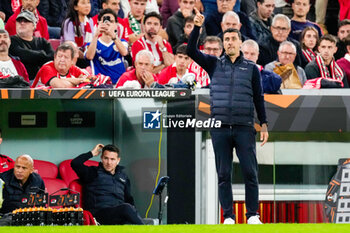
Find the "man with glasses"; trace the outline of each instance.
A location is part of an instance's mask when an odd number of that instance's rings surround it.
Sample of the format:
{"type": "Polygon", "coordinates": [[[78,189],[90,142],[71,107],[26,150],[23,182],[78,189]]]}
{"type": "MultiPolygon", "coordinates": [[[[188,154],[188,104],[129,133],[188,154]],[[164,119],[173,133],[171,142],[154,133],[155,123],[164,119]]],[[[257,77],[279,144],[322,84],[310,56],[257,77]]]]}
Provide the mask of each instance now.
{"type": "MultiPolygon", "coordinates": [[[[204,41],[203,48],[203,53],[214,56],[219,58],[221,55],[223,51],[223,46],[222,41],[219,37],[215,36],[207,36],[204,41]]],[[[194,61],[193,60],[189,66],[189,70],[196,74],[196,82],[197,80],[196,88],[198,88],[209,87],[210,81],[210,79],[208,73],[200,66],[194,61]]]]}
{"type": "Polygon", "coordinates": [[[124,61],[123,57],[128,54],[128,44],[124,39],[120,40],[115,32],[117,28],[117,14],[111,9],[108,8],[101,11],[98,16],[98,21],[99,21],[97,29],[92,40],[88,45],[88,47],[85,53],[85,57],[92,62],[91,63],[92,71],[94,75],[101,74],[108,76],[112,79],[112,83],[116,84],[119,78],[125,71],[124,61]]]}
{"type": "Polygon", "coordinates": [[[282,76],[281,72],[285,71],[287,69],[292,70],[292,73],[289,75],[293,75],[293,78],[297,78],[296,82],[298,83],[298,87],[296,86],[289,86],[289,84],[285,82],[285,78],[281,88],[301,88],[304,84],[306,80],[306,75],[304,69],[299,66],[294,67],[294,61],[296,57],[296,49],[295,45],[291,42],[288,41],[282,42],[277,52],[278,56],[278,60],[268,63],[265,67],[266,70],[273,71],[276,73],[276,71],[282,71],[277,73],[282,76]]]}
{"type": "Polygon", "coordinates": [[[277,52],[279,47],[281,43],[287,40],[291,42],[295,45],[297,53],[294,63],[295,66],[299,66],[304,67],[307,62],[301,54],[302,54],[299,42],[295,40],[288,37],[291,30],[291,24],[290,19],[286,16],[282,14],[277,14],[273,19],[271,29],[270,27],[271,32],[271,36],[269,36],[265,39],[259,43],[260,52],[258,62],[258,64],[265,66],[267,64],[277,59],[277,52]]]}
{"type": "Polygon", "coordinates": [[[295,0],[292,4],[292,8],[294,13],[293,17],[291,21],[291,31],[289,36],[294,39],[298,41],[300,40],[300,36],[302,32],[306,27],[310,26],[315,28],[318,32],[319,36],[322,36],[322,32],[319,26],[316,24],[306,19],[308,13],[310,9],[311,3],[310,5],[310,0],[295,0]]]}
{"type": "Polygon", "coordinates": [[[45,18],[40,15],[38,10],[37,9],[38,4],[39,6],[40,0],[21,0],[22,6],[17,9],[14,13],[8,20],[5,26],[5,28],[8,32],[10,36],[15,35],[16,35],[16,20],[18,15],[25,10],[29,11],[34,14],[35,17],[37,22],[36,25],[34,32],[34,36],[37,37],[42,37],[48,40],[49,39],[49,35],[47,22],[45,18]]]}
{"type": "Polygon", "coordinates": [[[11,44],[9,52],[12,56],[16,56],[20,58],[26,69],[28,73],[30,81],[34,79],[41,66],[47,62],[53,60],[54,55],[54,51],[50,43],[46,39],[38,37],[33,36],[37,23],[37,19],[33,13],[29,11],[25,10],[17,15],[16,22],[16,31],[17,35],[11,37],[11,44]]]}
{"type": "Polygon", "coordinates": [[[223,51],[223,46],[222,41],[219,37],[215,36],[208,36],[204,41],[203,49],[204,53],[210,55],[215,56],[219,58],[221,55],[223,51]]]}

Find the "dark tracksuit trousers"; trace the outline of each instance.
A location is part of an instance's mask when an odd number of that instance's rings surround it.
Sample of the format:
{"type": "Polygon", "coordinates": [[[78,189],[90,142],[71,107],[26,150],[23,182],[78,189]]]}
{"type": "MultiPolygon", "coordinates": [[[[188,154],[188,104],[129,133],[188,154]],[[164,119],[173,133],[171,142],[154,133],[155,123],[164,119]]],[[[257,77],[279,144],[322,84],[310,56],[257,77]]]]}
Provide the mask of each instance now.
{"type": "Polygon", "coordinates": [[[218,177],[219,200],[223,210],[224,218],[230,218],[235,219],[235,216],[233,212],[233,199],[231,178],[232,172],[233,150],[235,147],[240,164],[245,184],[245,200],[247,211],[246,215],[248,219],[251,216],[257,215],[258,205],[258,171],[256,155],[256,139],[255,141],[256,132],[254,128],[249,126],[233,125],[235,126],[223,125],[222,128],[210,130],[215,154],[216,168],[218,177]]]}
{"type": "Polygon", "coordinates": [[[98,211],[95,215],[96,218],[99,223],[105,225],[110,225],[131,224],[142,225],[144,224],[142,220],[135,207],[128,203],[124,203],[117,206],[102,209],[98,211]]]}

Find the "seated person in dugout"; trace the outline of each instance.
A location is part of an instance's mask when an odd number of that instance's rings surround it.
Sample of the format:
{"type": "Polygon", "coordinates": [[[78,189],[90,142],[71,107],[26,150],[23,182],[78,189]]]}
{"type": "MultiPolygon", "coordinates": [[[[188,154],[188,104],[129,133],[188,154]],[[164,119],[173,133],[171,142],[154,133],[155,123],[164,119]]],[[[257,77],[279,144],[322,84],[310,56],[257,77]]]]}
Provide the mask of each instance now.
{"type": "Polygon", "coordinates": [[[43,181],[39,174],[32,172],[34,171],[33,167],[34,163],[32,158],[28,155],[21,155],[15,160],[15,164],[13,169],[7,171],[0,174],[0,178],[4,181],[3,194],[3,199],[2,208],[0,209],[0,213],[4,213],[3,214],[11,212],[16,209],[25,207],[25,205],[21,202],[23,195],[40,192],[46,188],[43,181]]]}
{"type": "Polygon", "coordinates": [[[73,169],[77,174],[83,185],[84,195],[84,208],[92,213],[99,223],[107,225],[124,224],[144,224],[134,205],[134,200],[130,192],[130,181],[127,175],[123,171],[124,167],[119,165],[120,161],[120,151],[115,145],[107,145],[97,144],[92,150],[79,156],[72,160],[71,165],[73,169]],[[85,166],[84,162],[101,153],[102,150],[101,161],[98,167],[92,166],[85,166]]]}

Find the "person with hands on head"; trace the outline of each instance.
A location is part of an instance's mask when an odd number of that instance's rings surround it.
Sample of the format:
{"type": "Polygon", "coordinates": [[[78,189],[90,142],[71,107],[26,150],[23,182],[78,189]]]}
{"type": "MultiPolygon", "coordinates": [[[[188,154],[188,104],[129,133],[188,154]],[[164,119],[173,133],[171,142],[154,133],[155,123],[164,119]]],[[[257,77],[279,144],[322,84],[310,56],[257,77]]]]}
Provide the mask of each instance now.
{"type": "Polygon", "coordinates": [[[169,43],[172,45],[173,51],[177,51],[174,49],[180,38],[180,37],[184,32],[185,23],[185,19],[193,15],[193,11],[195,4],[195,0],[178,0],[179,2],[179,8],[168,20],[167,26],[166,27],[166,31],[169,37],[169,43]]]}
{"type": "Polygon", "coordinates": [[[114,145],[109,145],[97,144],[91,151],[82,154],[72,160],[71,165],[73,169],[77,174],[83,186],[84,196],[83,202],[84,204],[84,209],[90,211],[100,224],[109,225],[132,224],[140,225],[144,224],[134,205],[134,200],[130,192],[130,181],[128,177],[123,171],[124,167],[119,164],[121,159],[119,148],[114,145]],[[101,161],[97,167],[84,165],[85,162],[93,157],[98,157],[101,153],[101,161]]]}
{"type": "Polygon", "coordinates": [[[258,193],[258,169],[256,155],[256,131],[254,127],[255,122],[254,117],[254,107],[255,107],[261,128],[260,135],[261,147],[267,142],[268,138],[267,122],[260,73],[255,63],[245,59],[240,51],[240,47],[242,43],[241,34],[237,29],[228,29],[223,32],[224,55],[220,58],[200,52],[197,46],[199,31],[204,21],[204,16],[195,8],[196,15],[194,19],[195,26],[190,36],[187,48],[187,54],[197,63],[207,71],[211,80],[210,89],[211,101],[211,117],[221,121],[221,127],[210,129],[215,156],[216,168],[218,176],[219,196],[220,203],[223,209],[225,219],[224,224],[235,224],[235,216],[233,212],[233,205],[231,176],[232,172],[233,149],[235,148],[242,170],[245,186],[246,203],[247,211],[246,215],[248,224],[261,224],[257,211],[259,206],[258,193]]]}
{"type": "Polygon", "coordinates": [[[129,71],[124,73],[120,78],[116,86],[118,88],[127,88],[134,89],[149,88],[155,82],[156,78],[156,76],[152,73],[154,58],[151,52],[147,50],[142,50],[137,53],[135,61],[135,69],[133,69],[129,71]]]}
{"type": "Polygon", "coordinates": [[[110,9],[105,9],[100,12],[98,18],[99,23],[95,34],[91,42],[87,45],[88,47],[85,53],[85,57],[90,61],[92,69],[93,75],[102,74],[111,77],[113,84],[117,83],[120,76],[125,72],[125,68],[123,60],[125,60],[122,58],[128,54],[128,43],[124,39],[120,40],[117,35],[116,31],[118,22],[116,13],[110,9]]]}

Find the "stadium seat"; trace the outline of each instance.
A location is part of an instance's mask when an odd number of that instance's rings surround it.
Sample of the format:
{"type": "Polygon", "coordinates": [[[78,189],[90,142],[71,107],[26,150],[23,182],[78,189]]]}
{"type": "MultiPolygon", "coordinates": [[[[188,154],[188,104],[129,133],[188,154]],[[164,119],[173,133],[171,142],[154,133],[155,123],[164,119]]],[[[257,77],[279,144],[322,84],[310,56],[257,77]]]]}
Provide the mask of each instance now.
{"type": "Polygon", "coordinates": [[[53,194],[54,192],[59,191],[54,195],[59,195],[68,194],[68,190],[60,191],[57,190],[64,188],[68,188],[68,187],[64,181],[60,179],[52,178],[43,177],[43,180],[45,184],[45,187],[49,195],[53,194]]]}
{"type": "MultiPolygon", "coordinates": [[[[80,200],[79,207],[83,207],[82,204],[83,193],[82,190],[82,186],[78,178],[77,180],[73,180],[69,185],[69,189],[74,190],[74,191],[70,191],[70,193],[74,193],[79,192],[80,194],[80,200]],[[74,192],[75,190],[77,192],[74,192]]],[[[95,220],[90,212],[86,210],[85,209],[83,213],[84,215],[84,225],[97,225],[95,220]]]]}
{"type": "Polygon", "coordinates": [[[58,168],[54,163],[46,161],[40,160],[34,160],[34,172],[38,173],[42,178],[56,178],[58,174],[58,168]]]}
{"type": "MultiPolygon", "coordinates": [[[[76,173],[74,171],[71,166],[71,161],[73,160],[69,159],[71,160],[66,160],[60,163],[59,168],[60,177],[65,181],[68,186],[73,180],[79,179],[76,173]]],[[[98,166],[98,162],[90,160],[89,160],[84,163],[87,166],[98,166]]]]}
{"type": "MultiPolygon", "coordinates": [[[[83,194],[82,191],[82,186],[78,178],[77,180],[73,180],[69,185],[69,189],[73,190],[80,193],[80,201],[79,206],[82,207],[83,207],[82,202],[83,195],[81,194],[83,194]]],[[[72,194],[76,192],[70,191],[71,194],[72,192],[72,194]]]]}
{"type": "Polygon", "coordinates": [[[49,39],[49,43],[50,43],[54,51],[55,51],[60,44],[60,39],[49,39]]]}

